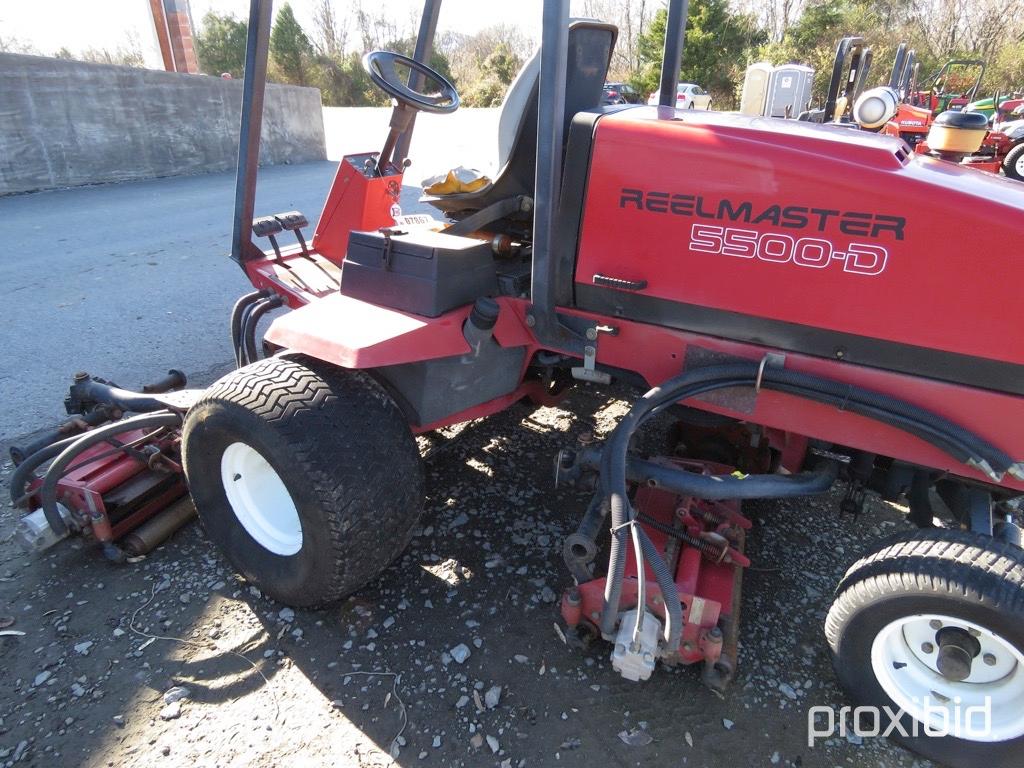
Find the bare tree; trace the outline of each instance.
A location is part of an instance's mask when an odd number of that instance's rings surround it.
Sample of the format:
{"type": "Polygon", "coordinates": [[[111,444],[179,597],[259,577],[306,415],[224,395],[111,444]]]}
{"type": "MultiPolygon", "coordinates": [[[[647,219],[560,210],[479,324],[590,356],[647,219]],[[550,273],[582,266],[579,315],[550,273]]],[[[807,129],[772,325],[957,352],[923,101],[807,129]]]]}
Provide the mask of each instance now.
{"type": "Polygon", "coordinates": [[[0,35],[0,52],[4,52],[33,55],[40,55],[40,52],[30,43],[22,40],[14,36],[6,36],[0,35]]]}
{"type": "Polygon", "coordinates": [[[806,4],[804,0],[746,0],[738,5],[745,11],[753,14],[762,28],[766,31],[771,42],[782,42],[789,28],[800,18],[806,4]]]}
{"type": "Polygon", "coordinates": [[[972,53],[987,60],[995,57],[1000,49],[1009,44],[1024,31],[1024,0],[976,0],[967,4],[959,0],[918,0],[913,3],[911,12],[933,56],[938,59],[946,58],[963,53],[972,53]]]}
{"type": "Polygon", "coordinates": [[[499,49],[507,49],[514,58],[521,62],[530,56],[536,44],[517,27],[503,24],[488,27],[473,35],[468,35],[450,32],[439,35],[434,48],[449,60],[452,74],[460,84],[472,84],[482,76],[482,66],[489,56],[499,49]]]}
{"type": "Polygon", "coordinates": [[[641,65],[639,54],[638,40],[645,30],[654,12],[661,5],[654,0],[581,0],[578,6],[581,15],[613,23],[618,27],[619,33],[610,70],[610,77],[628,79],[638,71],[641,65]]]}
{"type": "Polygon", "coordinates": [[[314,27],[312,36],[314,44],[320,54],[336,59],[341,57],[345,52],[348,36],[348,26],[339,24],[332,0],[317,0],[313,9],[313,17],[314,27]]]}
{"type": "Polygon", "coordinates": [[[364,10],[362,2],[357,2],[355,10],[355,22],[361,41],[363,51],[385,48],[390,44],[401,40],[405,40],[415,36],[418,30],[415,13],[411,12],[409,17],[403,21],[384,11],[373,13],[364,10]]]}

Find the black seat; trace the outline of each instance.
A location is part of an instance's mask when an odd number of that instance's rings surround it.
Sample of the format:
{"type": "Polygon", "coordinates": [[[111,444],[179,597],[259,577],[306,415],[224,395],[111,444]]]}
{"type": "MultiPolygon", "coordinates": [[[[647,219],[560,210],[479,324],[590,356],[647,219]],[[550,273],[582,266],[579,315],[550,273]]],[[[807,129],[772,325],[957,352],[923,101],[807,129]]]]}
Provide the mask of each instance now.
{"type": "MultiPolygon", "coordinates": [[[[426,195],[420,199],[447,213],[457,215],[479,210],[508,199],[523,195],[533,198],[535,184],[539,71],[539,51],[526,62],[510,88],[502,107],[499,134],[508,133],[515,136],[505,158],[501,157],[503,136],[499,135],[499,166],[492,183],[475,192],[446,195],[426,195]]],[[[567,142],[572,117],[579,112],[600,106],[618,29],[614,25],[587,19],[579,19],[571,22],[569,29],[566,93],[563,135],[567,142]]]]}
{"type": "Polygon", "coordinates": [[[958,110],[947,110],[936,116],[933,122],[934,126],[943,126],[954,129],[975,130],[987,130],[989,126],[987,116],[979,112],[966,112],[958,110]]]}

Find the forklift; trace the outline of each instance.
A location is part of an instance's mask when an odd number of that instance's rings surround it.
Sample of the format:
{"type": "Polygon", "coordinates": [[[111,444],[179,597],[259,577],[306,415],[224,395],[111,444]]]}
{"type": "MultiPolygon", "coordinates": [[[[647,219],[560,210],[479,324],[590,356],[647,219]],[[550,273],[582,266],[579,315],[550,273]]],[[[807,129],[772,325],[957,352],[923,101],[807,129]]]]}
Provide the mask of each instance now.
{"type": "MultiPolygon", "coordinates": [[[[77,430],[23,456],[12,492],[57,538],[70,532],[93,537],[118,554],[101,508],[84,503],[64,476],[117,454],[171,473],[179,461],[205,532],[239,573],[265,593],[291,606],[325,607],[357,591],[388,567],[406,547],[421,512],[425,485],[416,436],[499,412],[522,400],[562,404],[573,388],[617,384],[638,393],[607,440],[572,443],[553,458],[557,481],[585,488],[592,498],[563,549],[568,573],[558,612],[566,635],[606,643],[614,670],[639,683],[667,664],[702,664],[704,682],[726,695],[736,667],[748,500],[811,496],[845,484],[842,510],[856,516],[870,493],[907,504],[909,527],[852,564],[838,586],[823,628],[839,682],[856,705],[886,708],[897,720],[890,735],[921,754],[953,766],[1018,766],[1024,743],[1024,558],[1017,512],[1024,489],[1024,334],[1014,320],[1024,263],[1004,246],[1024,232],[1024,194],[1016,183],[913,153],[902,140],[836,126],[834,105],[826,105],[823,124],[674,109],[687,13],[686,0],[669,0],[658,106],[600,104],[618,29],[598,20],[569,18],[569,0],[544,0],[541,45],[511,84],[500,111],[496,173],[423,196],[435,215],[405,215],[398,202],[417,113],[451,114],[460,106],[456,87],[428,65],[441,2],[426,0],[414,56],[374,50],[362,62],[374,84],[394,100],[383,145],[343,157],[312,236],[298,211],[253,217],[271,12],[271,0],[250,0],[232,256],[254,288],[234,306],[229,325],[239,367],[207,389],[133,393],[86,374],[76,377],[67,403],[77,430]],[[641,453],[634,438],[659,413],[678,421],[677,440],[662,452],[641,453]],[[256,322],[286,306],[260,341],[256,322]]],[[[956,149],[957,126],[935,138],[956,149]]]]}

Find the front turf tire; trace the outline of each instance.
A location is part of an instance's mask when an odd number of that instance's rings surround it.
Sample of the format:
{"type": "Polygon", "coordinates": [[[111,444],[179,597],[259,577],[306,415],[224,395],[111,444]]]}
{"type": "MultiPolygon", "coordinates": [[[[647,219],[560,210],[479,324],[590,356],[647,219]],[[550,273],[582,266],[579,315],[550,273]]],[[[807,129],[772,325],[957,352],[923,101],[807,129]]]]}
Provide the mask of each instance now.
{"type": "Polygon", "coordinates": [[[1019,181],[1024,181],[1024,141],[1021,141],[1007,153],[1002,164],[1003,170],[1007,177],[1019,181]]]}
{"type": "Polygon", "coordinates": [[[1024,549],[967,531],[934,529],[901,535],[874,554],[855,563],[844,576],[826,620],[825,630],[838,679],[856,704],[907,712],[900,720],[907,737],[894,730],[891,736],[912,750],[952,768],[1019,768],[1024,750],[1024,549]],[[993,714],[986,730],[981,714],[962,718],[961,737],[926,735],[921,724],[931,716],[924,704],[945,706],[952,723],[958,699],[965,714],[968,706],[984,705],[987,696],[993,714]],[[967,678],[959,682],[939,673],[939,648],[951,637],[974,653],[967,678]],[[914,719],[919,725],[914,736],[914,719]]]}
{"type": "Polygon", "coordinates": [[[382,387],[364,372],[339,369],[316,361],[273,357],[236,370],[214,384],[188,413],[183,430],[183,463],[190,491],[207,534],[243,576],[273,598],[296,607],[318,607],[337,601],[365,585],[382,571],[405,549],[423,506],[423,479],[418,448],[402,413],[382,387]]]}

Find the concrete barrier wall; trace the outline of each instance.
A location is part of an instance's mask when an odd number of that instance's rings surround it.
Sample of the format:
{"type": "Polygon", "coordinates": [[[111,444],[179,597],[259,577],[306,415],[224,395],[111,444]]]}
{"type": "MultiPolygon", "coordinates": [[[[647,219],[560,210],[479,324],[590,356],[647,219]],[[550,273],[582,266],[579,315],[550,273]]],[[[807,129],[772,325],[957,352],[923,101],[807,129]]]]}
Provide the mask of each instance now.
{"type": "MultiPolygon", "coordinates": [[[[210,77],[0,53],[0,195],[61,187],[230,170],[236,166],[242,81],[210,77]]],[[[260,160],[265,164],[295,163],[326,159],[320,93],[317,89],[269,84],[266,93],[260,160]]]]}

